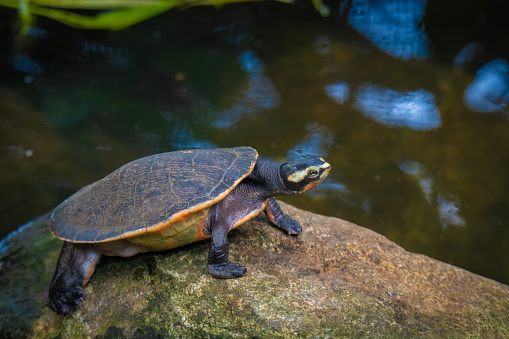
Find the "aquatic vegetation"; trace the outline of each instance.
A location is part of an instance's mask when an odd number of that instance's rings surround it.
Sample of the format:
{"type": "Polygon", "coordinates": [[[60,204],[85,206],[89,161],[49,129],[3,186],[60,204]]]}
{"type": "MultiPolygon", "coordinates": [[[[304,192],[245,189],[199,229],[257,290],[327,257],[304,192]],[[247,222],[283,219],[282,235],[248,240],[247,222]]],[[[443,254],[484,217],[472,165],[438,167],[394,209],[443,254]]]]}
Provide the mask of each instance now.
{"type": "MultiPolygon", "coordinates": [[[[75,28],[86,29],[97,29],[120,30],[160,14],[173,8],[182,8],[207,5],[220,6],[230,3],[245,2],[250,0],[134,0],[108,0],[102,1],[88,0],[0,0],[0,6],[10,7],[18,10],[22,28],[21,33],[26,34],[34,22],[34,15],[44,16],[75,28]],[[82,10],[95,10],[100,11],[95,15],[83,15],[68,11],[77,9],[82,10]]],[[[312,0],[313,6],[324,16],[329,15],[329,9],[319,0],[312,0]]],[[[288,0],[276,0],[285,3],[292,3],[288,0]]]]}

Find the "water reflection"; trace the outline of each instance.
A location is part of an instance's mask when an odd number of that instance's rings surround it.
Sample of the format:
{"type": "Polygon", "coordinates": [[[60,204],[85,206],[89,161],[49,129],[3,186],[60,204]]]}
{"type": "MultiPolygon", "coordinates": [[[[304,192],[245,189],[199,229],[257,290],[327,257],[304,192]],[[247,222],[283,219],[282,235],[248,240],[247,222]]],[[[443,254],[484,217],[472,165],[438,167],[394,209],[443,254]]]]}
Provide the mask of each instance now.
{"type": "Polygon", "coordinates": [[[249,88],[241,94],[237,100],[238,102],[229,109],[222,113],[215,123],[215,127],[222,128],[227,128],[238,121],[245,114],[252,114],[268,108],[278,107],[280,100],[279,94],[270,79],[262,73],[265,67],[263,63],[253,52],[249,50],[241,54],[239,58],[242,69],[248,73],[249,77],[248,84],[249,88]]]}
{"type": "Polygon", "coordinates": [[[329,178],[318,186],[309,192],[306,192],[308,196],[314,199],[339,199],[343,205],[353,206],[355,204],[350,200],[351,193],[348,189],[345,184],[337,182],[333,179],[329,178]]]}
{"type": "Polygon", "coordinates": [[[454,201],[458,199],[457,198],[449,200],[445,198],[442,194],[438,194],[437,199],[439,217],[442,224],[442,229],[446,229],[449,226],[465,226],[465,221],[462,217],[458,215],[459,211],[459,206],[457,202],[454,201]]]}
{"type": "Polygon", "coordinates": [[[46,37],[52,35],[52,33],[40,28],[32,26],[30,26],[26,35],[41,38],[46,37]]]}
{"type": "Polygon", "coordinates": [[[478,70],[474,79],[468,86],[464,93],[464,102],[474,111],[485,113],[500,112],[507,108],[509,101],[509,65],[504,59],[496,59],[491,62],[486,64],[478,70]]]}
{"type": "Polygon", "coordinates": [[[37,61],[22,53],[16,53],[12,59],[11,63],[13,68],[17,71],[24,73],[33,75],[37,74],[41,74],[44,70],[43,66],[37,61]]]}
{"type": "Polygon", "coordinates": [[[402,161],[398,163],[398,167],[404,172],[410,175],[416,179],[427,201],[432,205],[436,204],[436,208],[440,222],[442,225],[442,230],[446,229],[450,226],[464,226],[466,222],[459,214],[459,207],[458,198],[450,194],[434,193],[434,189],[435,181],[431,173],[429,173],[425,166],[416,161],[402,161]]]}
{"type": "Polygon", "coordinates": [[[326,94],[332,99],[337,102],[341,104],[345,104],[347,101],[349,97],[350,91],[350,87],[348,83],[344,81],[333,84],[329,85],[328,84],[325,88],[326,94]]]}
{"type": "Polygon", "coordinates": [[[322,55],[329,53],[330,49],[330,39],[326,36],[321,36],[323,37],[319,37],[315,42],[315,48],[318,53],[322,55]]]}
{"type": "Polygon", "coordinates": [[[52,208],[69,194],[69,184],[64,180],[60,181],[62,172],[61,171],[65,164],[58,159],[65,145],[59,135],[45,120],[38,111],[34,109],[19,95],[0,86],[0,164],[0,192],[4,193],[0,195],[0,238],[16,227],[11,220],[17,220],[30,219],[52,208]]]}
{"type": "Polygon", "coordinates": [[[426,173],[426,169],[423,165],[416,161],[403,161],[398,164],[399,168],[404,172],[411,175],[416,178],[422,191],[424,194],[426,200],[431,204],[432,194],[432,189],[434,181],[432,177],[426,173]]]}
{"type": "Polygon", "coordinates": [[[456,68],[461,68],[472,62],[472,61],[482,53],[483,49],[482,45],[479,41],[475,41],[468,44],[458,53],[454,59],[453,63],[456,68]]]}
{"type": "Polygon", "coordinates": [[[100,100],[104,92],[93,86],[85,85],[76,85],[72,87],[67,87],[59,85],[47,84],[41,94],[46,97],[42,100],[41,109],[46,115],[52,126],[60,129],[64,129],[80,125],[86,121],[100,105],[100,100]],[[95,97],[95,101],[89,99],[95,97]]]}
{"type": "Polygon", "coordinates": [[[204,149],[215,148],[218,146],[210,142],[198,139],[195,135],[193,131],[187,123],[182,121],[177,124],[169,134],[171,149],[178,150],[198,148],[204,149]]]}
{"type": "Polygon", "coordinates": [[[18,145],[10,145],[6,147],[6,152],[7,156],[8,156],[15,159],[16,161],[20,161],[24,158],[28,158],[32,156],[33,154],[33,149],[29,148],[28,149],[22,146],[18,145]]]}
{"type": "Polygon", "coordinates": [[[83,43],[82,51],[85,55],[92,54],[96,54],[105,55],[108,63],[124,68],[130,68],[134,66],[134,64],[127,50],[123,50],[115,47],[103,44],[85,40],[83,43]]]}
{"type": "Polygon", "coordinates": [[[352,0],[348,16],[348,20],[349,24],[371,41],[376,46],[388,54],[395,57],[403,60],[418,59],[424,59],[430,56],[428,37],[425,32],[423,22],[424,11],[426,6],[427,0],[352,0]]]}
{"type": "Polygon", "coordinates": [[[359,88],[357,96],[356,107],[365,115],[377,121],[391,126],[400,127],[408,127],[417,130],[429,130],[437,128],[441,125],[440,113],[435,103],[434,95],[423,89],[406,92],[400,92],[388,88],[384,89],[368,84],[359,88]]]}
{"type": "Polygon", "coordinates": [[[288,151],[288,158],[291,160],[298,160],[310,157],[326,157],[327,153],[327,150],[335,144],[334,134],[330,132],[327,128],[316,123],[311,123],[306,126],[307,134],[302,142],[301,142],[288,151]]]}

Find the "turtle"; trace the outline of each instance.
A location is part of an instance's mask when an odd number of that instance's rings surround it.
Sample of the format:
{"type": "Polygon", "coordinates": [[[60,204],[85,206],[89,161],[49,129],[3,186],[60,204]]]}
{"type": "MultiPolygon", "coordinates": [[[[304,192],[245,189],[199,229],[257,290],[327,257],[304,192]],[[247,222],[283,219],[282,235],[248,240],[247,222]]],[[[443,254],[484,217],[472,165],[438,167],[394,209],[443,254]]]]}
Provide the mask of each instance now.
{"type": "Polygon", "coordinates": [[[302,231],[301,225],[282,211],[274,196],[307,192],[319,184],[328,176],[331,166],[322,158],[313,158],[283,163],[258,158],[258,152],[250,147],[196,149],[160,153],[138,159],[124,165],[102,179],[82,188],[55,208],[49,220],[50,231],[58,238],[64,240],[49,290],[49,304],[52,310],[59,314],[72,313],[81,306],[84,299],[84,288],[92,275],[101,256],[114,256],[129,257],[142,252],[168,250],[194,242],[211,238],[208,258],[208,273],[217,278],[238,278],[246,273],[246,267],[229,261],[229,243],[226,237],[230,231],[264,211],[270,223],[292,235],[299,235],[302,231]]]}

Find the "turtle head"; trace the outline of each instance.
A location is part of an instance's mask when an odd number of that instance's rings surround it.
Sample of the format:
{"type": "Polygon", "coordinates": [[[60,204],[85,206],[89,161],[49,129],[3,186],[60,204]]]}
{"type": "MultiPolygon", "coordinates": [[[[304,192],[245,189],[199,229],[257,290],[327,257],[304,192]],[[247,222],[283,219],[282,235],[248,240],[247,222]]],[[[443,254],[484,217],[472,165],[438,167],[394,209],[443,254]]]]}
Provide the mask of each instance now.
{"type": "Polygon", "coordinates": [[[330,171],[331,167],[323,158],[311,158],[309,159],[286,163],[281,166],[281,175],[287,189],[294,193],[302,193],[310,190],[317,186],[326,178],[330,171]]]}

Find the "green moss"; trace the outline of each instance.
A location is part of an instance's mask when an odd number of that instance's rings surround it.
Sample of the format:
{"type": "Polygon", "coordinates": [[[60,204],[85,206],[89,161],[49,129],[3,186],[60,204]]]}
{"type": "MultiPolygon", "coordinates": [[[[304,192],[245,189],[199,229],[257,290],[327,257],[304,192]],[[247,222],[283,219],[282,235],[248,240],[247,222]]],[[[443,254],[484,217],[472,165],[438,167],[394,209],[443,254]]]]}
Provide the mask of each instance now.
{"type": "Polygon", "coordinates": [[[498,338],[509,338],[509,300],[504,301],[500,300],[496,302],[490,300],[483,305],[483,312],[476,316],[472,311],[471,314],[472,319],[476,319],[474,330],[484,336],[491,335],[498,338]]]}
{"type": "Polygon", "coordinates": [[[0,337],[26,337],[32,334],[32,322],[41,316],[46,303],[47,288],[54,270],[60,242],[47,231],[47,216],[35,220],[23,232],[5,239],[3,245],[8,248],[1,258],[0,281],[0,321],[2,325],[0,331],[0,337]]]}
{"type": "MultiPolygon", "coordinates": [[[[344,281],[352,273],[322,271],[318,265],[305,266],[314,247],[304,247],[311,243],[290,238],[278,231],[270,231],[262,220],[257,220],[250,226],[232,234],[232,260],[238,260],[247,266],[249,272],[240,279],[224,280],[212,278],[207,271],[207,241],[164,252],[143,254],[131,258],[103,257],[85,290],[87,297],[82,309],[72,315],[63,317],[54,314],[47,306],[47,288],[54,270],[61,243],[51,237],[44,220],[14,239],[11,248],[2,258],[0,300],[0,337],[79,338],[86,336],[101,338],[158,338],[201,337],[216,338],[245,337],[304,338],[371,337],[375,338],[440,337],[448,338],[473,337],[509,337],[509,302],[507,287],[492,281],[473,279],[468,286],[483,295],[484,304],[456,300],[454,305],[461,305],[446,312],[416,307],[405,299],[381,293],[378,287],[360,283],[354,284],[344,281]],[[266,249],[262,248],[260,233],[265,235],[266,249]]],[[[354,273],[360,279],[367,279],[376,272],[368,270],[364,276],[359,272],[354,273]]],[[[437,292],[429,289],[429,293],[438,293],[446,286],[440,285],[437,292]]],[[[356,255],[355,260],[367,260],[356,255]]],[[[388,255],[394,256],[394,247],[388,255]]]]}

